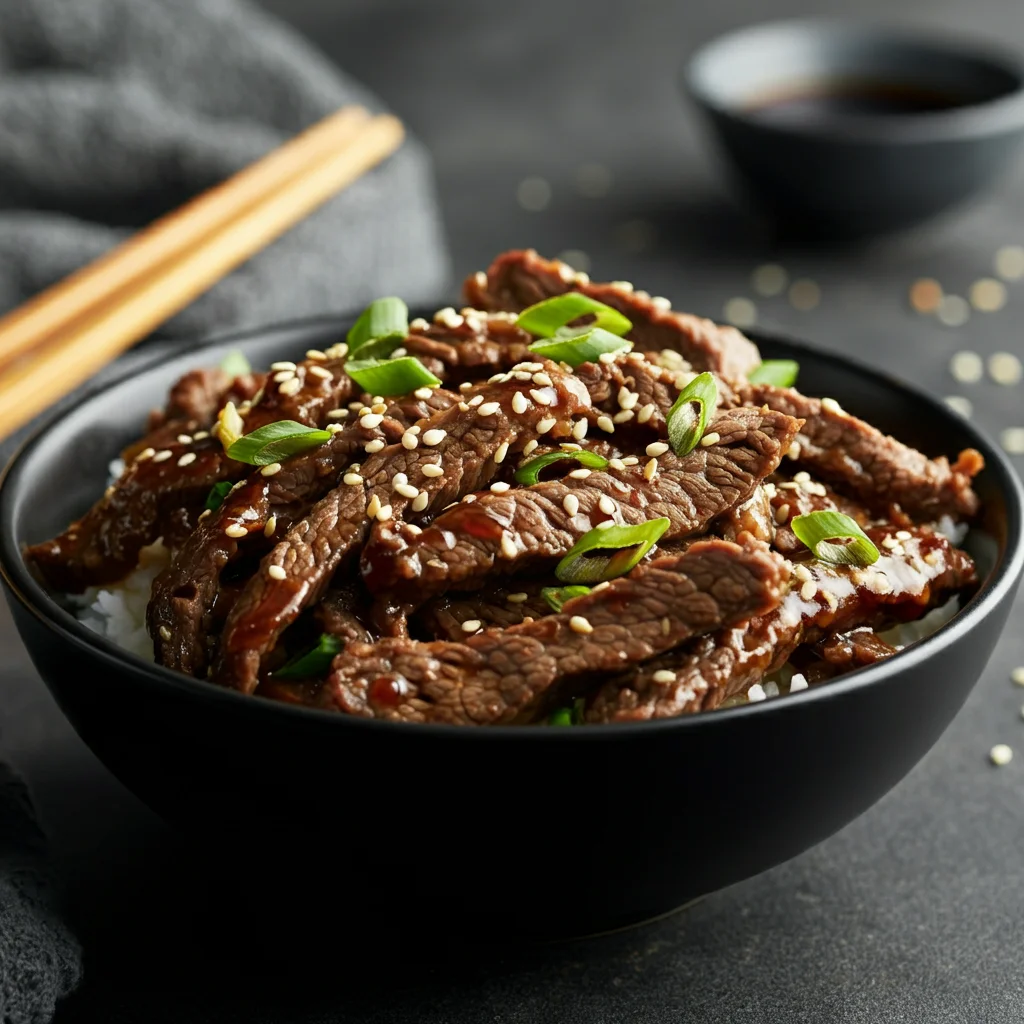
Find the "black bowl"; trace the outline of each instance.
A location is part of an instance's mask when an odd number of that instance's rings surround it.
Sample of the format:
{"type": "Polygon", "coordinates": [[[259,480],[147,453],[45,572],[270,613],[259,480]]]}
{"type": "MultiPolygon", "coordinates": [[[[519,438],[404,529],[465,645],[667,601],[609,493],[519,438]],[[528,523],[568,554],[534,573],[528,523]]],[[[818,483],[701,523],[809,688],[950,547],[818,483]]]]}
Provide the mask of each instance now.
{"type": "Polygon", "coordinates": [[[975,445],[989,463],[978,481],[989,539],[984,583],[966,609],[934,636],[888,661],[795,696],[676,720],[573,729],[418,726],[349,718],[243,696],[137,660],[86,630],[33,580],[19,555],[24,544],[54,535],[102,491],[110,458],[131,437],[177,375],[239,346],[259,366],[341,338],[344,323],[321,320],[261,330],[188,351],[99,391],[37,432],[12,460],[0,491],[0,567],[15,621],[38,670],[82,738],[124,784],[171,823],[198,837],[212,864],[236,871],[252,865],[262,899],[275,892],[326,916],[343,900],[346,923],[364,913],[387,921],[445,923],[547,934],[585,934],[649,918],[792,857],[828,836],[874,803],[912,768],[949,724],[978,677],[1003,627],[1024,561],[1021,486],[1000,451],[944,405],[877,372],[789,341],[755,334],[766,356],[799,359],[803,388],[827,396],[935,455],[975,445]]]}
{"type": "Polygon", "coordinates": [[[746,28],[717,39],[700,50],[687,65],[683,85],[708,120],[747,194],[784,228],[794,232],[854,238],[888,232],[922,222],[977,192],[995,176],[1016,150],[1024,132],[1024,65],[1020,58],[973,43],[883,27],[828,21],[791,21],[746,28]],[[780,100],[820,96],[824,91],[832,98],[828,104],[779,105],[780,100]]]}

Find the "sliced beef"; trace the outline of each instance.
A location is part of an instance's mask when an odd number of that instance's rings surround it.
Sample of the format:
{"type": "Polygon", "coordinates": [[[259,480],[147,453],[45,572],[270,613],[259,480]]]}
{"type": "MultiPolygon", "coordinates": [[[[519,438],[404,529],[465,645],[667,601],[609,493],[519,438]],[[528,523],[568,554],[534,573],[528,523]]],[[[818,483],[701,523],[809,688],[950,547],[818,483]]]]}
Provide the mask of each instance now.
{"type": "Polygon", "coordinates": [[[365,605],[365,595],[359,587],[350,583],[343,586],[333,586],[327,590],[314,610],[314,617],[322,632],[341,639],[346,643],[369,642],[374,638],[364,623],[365,605]]]}
{"type": "Polygon", "coordinates": [[[474,594],[447,595],[431,600],[419,611],[415,625],[421,627],[430,635],[438,639],[457,641],[463,640],[483,629],[511,627],[552,614],[553,609],[541,593],[543,587],[559,585],[555,579],[543,581],[518,581],[511,587],[506,583],[493,584],[474,594]]]}
{"type": "Polygon", "coordinates": [[[839,566],[817,561],[795,563],[791,590],[777,609],[734,629],[725,629],[642,667],[633,674],[604,685],[585,712],[587,722],[620,721],[669,717],[714,708],[782,666],[800,643],[816,643],[825,636],[863,626],[875,627],[917,618],[945,594],[975,582],[975,568],[968,554],[952,546],[943,535],[925,527],[907,531],[878,526],[867,531],[882,556],[870,567],[839,566]]]}
{"type": "Polygon", "coordinates": [[[354,645],[337,657],[321,698],[327,707],[367,717],[473,725],[507,723],[527,717],[555,698],[560,690],[620,669],[624,663],[643,661],[691,637],[772,608],[780,598],[787,571],[781,559],[760,546],[741,547],[718,539],[696,543],[684,554],[638,566],[628,575],[565,604],[563,612],[504,630],[483,632],[461,643],[384,640],[372,645],[354,645]]]}
{"type": "Polygon", "coordinates": [[[798,462],[812,473],[875,508],[887,509],[893,501],[916,520],[934,520],[946,513],[954,517],[970,517],[976,513],[980,504],[970,482],[984,466],[983,456],[974,449],[964,450],[952,467],[944,456],[933,460],[840,409],[834,402],[807,397],[792,389],[757,383],[742,390],[743,400],[805,420],[798,440],[799,454],[794,453],[798,462]]]}
{"type": "MultiPolygon", "coordinates": [[[[569,437],[574,417],[589,407],[589,396],[579,380],[547,362],[549,405],[531,405],[521,414],[512,407],[519,383],[508,374],[464,392],[462,403],[423,422],[420,432],[369,457],[361,467],[362,482],[342,485],[325,496],[268,554],[232,610],[222,635],[214,678],[250,693],[258,683],[261,663],[282,632],[308,604],[316,601],[340,564],[364,542],[373,524],[385,531],[405,514],[423,521],[437,509],[489,483],[508,454],[539,437],[569,437]]],[[[373,578],[375,566],[363,562],[363,575],[373,578]]],[[[386,532],[375,549],[387,550],[386,532]]]]}
{"type": "MultiPolygon", "coordinates": [[[[198,441],[191,437],[187,440],[176,440],[157,452],[144,448],[94,507],[58,537],[29,548],[26,555],[51,587],[66,592],[79,592],[88,586],[117,582],[135,568],[140,550],[161,536],[172,548],[191,532],[213,483],[240,479],[248,467],[229,459],[216,439],[207,436],[198,441]]],[[[308,360],[293,371],[299,385],[273,380],[256,402],[239,406],[246,434],[275,420],[290,419],[311,426],[323,426],[332,410],[346,402],[352,394],[353,382],[343,371],[344,357],[327,360],[308,360]]]]}
{"type": "Polygon", "coordinates": [[[679,459],[670,451],[655,459],[657,471],[648,479],[650,458],[637,465],[590,472],[584,470],[530,487],[479,495],[443,513],[424,530],[395,522],[375,531],[363,554],[364,580],[371,590],[414,605],[450,588],[465,590],[477,588],[495,570],[506,574],[541,571],[560,559],[583,534],[605,521],[633,525],[664,516],[672,522],[663,540],[682,538],[702,531],[710,520],[749,498],[760,480],[775,469],[799,428],[799,421],[780,414],[753,409],[737,409],[719,413],[710,426],[720,439],[679,459]]]}
{"type": "Polygon", "coordinates": [[[729,540],[740,541],[744,534],[771,545],[775,539],[776,529],[774,513],[768,490],[761,484],[747,500],[735,506],[714,521],[711,530],[729,540]]]}
{"type": "Polygon", "coordinates": [[[822,661],[832,675],[838,675],[877,662],[897,653],[897,649],[879,636],[870,627],[864,626],[829,637],[814,646],[813,651],[822,661]]]}
{"type": "Polygon", "coordinates": [[[730,378],[742,378],[761,362],[757,347],[735,328],[722,326],[692,315],[672,312],[665,301],[653,300],[645,292],[635,291],[624,283],[595,284],[560,261],[545,260],[532,250],[515,250],[500,255],[485,274],[479,273],[467,279],[463,289],[468,302],[479,309],[519,311],[541,300],[570,291],[578,291],[619,310],[631,320],[633,327],[628,336],[639,349],[649,351],[676,350],[698,371],[711,370],[730,378]]]}
{"type": "Polygon", "coordinates": [[[443,367],[447,379],[454,381],[474,381],[511,368],[519,362],[533,358],[528,346],[537,339],[515,326],[514,318],[506,314],[491,315],[483,311],[467,308],[458,313],[451,309],[439,311],[433,322],[413,321],[404,344],[407,353],[423,360],[431,360],[443,367]]]}

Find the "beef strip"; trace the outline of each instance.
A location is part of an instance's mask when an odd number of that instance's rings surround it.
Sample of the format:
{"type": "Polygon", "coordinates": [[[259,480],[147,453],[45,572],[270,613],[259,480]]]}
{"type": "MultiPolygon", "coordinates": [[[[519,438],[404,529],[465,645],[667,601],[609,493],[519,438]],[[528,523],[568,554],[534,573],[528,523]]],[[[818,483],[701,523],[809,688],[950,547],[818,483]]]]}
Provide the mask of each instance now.
{"type": "Polygon", "coordinates": [[[498,257],[486,273],[480,272],[466,279],[464,293],[470,305],[485,310],[504,310],[519,311],[541,300],[570,291],[577,291],[621,311],[634,324],[627,337],[634,341],[638,349],[650,351],[677,350],[697,371],[712,370],[731,378],[742,378],[761,362],[757,347],[737,330],[693,315],[672,312],[664,300],[652,300],[645,292],[635,291],[624,283],[592,284],[585,275],[577,274],[564,263],[542,259],[534,250],[513,250],[498,257]]]}
{"type": "MultiPolygon", "coordinates": [[[[360,472],[365,482],[341,485],[322,498],[267,556],[233,608],[222,635],[214,679],[250,693],[258,683],[261,660],[303,608],[316,601],[340,564],[364,541],[372,525],[383,527],[407,514],[422,521],[436,509],[486,485],[494,477],[507,453],[540,436],[569,437],[574,417],[589,407],[589,396],[580,382],[550,362],[542,364],[551,379],[549,406],[531,405],[523,414],[513,411],[513,402],[520,383],[508,375],[466,391],[460,404],[423,422],[420,433],[384,449],[367,459],[360,472]],[[281,580],[269,575],[272,566],[285,574],[281,580]]],[[[364,564],[364,572],[372,578],[375,566],[364,564]]],[[[377,549],[385,550],[387,541],[380,541],[377,549]]]]}
{"type": "Polygon", "coordinates": [[[776,531],[774,512],[768,491],[764,485],[759,485],[747,500],[735,506],[714,521],[710,530],[730,540],[739,541],[745,533],[752,538],[770,544],[774,542],[776,531]]]}
{"type": "Polygon", "coordinates": [[[766,404],[771,408],[806,421],[798,438],[799,454],[794,453],[798,462],[816,475],[873,507],[885,509],[895,501],[913,518],[928,521],[946,514],[956,517],[972,517],[980,505],[970,481],[984,466],[983,456],[974,449],[963,450],[952,467],[944,456],[933,460],[840,409],[835,403],[805,396],[794,390],[765,384],[748,385],[741,393],[744,401],[757,405],[766,404]]]}
{"type": "Polygon", "coordinates": [[[640,565],[629,574],[567,603],[561,612],[510,629],[481,632],[462,643],[384,640],[372,645],[354,645],[337,657],[321,698],[323,705],[355,715],[396,720],[474,725],[508,723],[528,716],[557,697],[557,691],[620,669],[624,663],[644,661],[687,638],[770,609],[779,601],[787,571],[781,558],[761,546],[742,547],[720,540],[696,542],[686,553],[640,565]]]}
{"type": "Polygon", "coordinates": [[[898,652],[898,649],[884,640],[870,627],[864,626],[828,637],[814,646],[812,651],[822,660],[825,670],[813,673],[816,680],[842,674],[884,659],[898,652]]]}
{"type": "Polygon", "coordinates": [[[450,381],[474,381],[511,368],[515,364],[533,357],[528,347],[537,339],[514,325],[515,318],[507,314],[492,314],[467,307],[458,313],[451,309],[439,311],[432,323],[422,320],[414,320],[404,344],[407,353],[425,361],[429,359],[443,367],[450,381]]]}
{"type": "Polygon", "coordinates": [[[799,421],[780,414],[752,409],[737,409],[719,413],[710,426],[720,439],[710,446],[700,445],[682,459],[670,451],[657,458],[657,472],[648,480],[646,463],[586,473],[581,480],[573,475],[502,493],[487,492],[444,513],[423,531],[404,524],[387,524],[386,547],[379,542],[381,531],[377,530],[364,552],[363,562],[373,568],[363,576],[369,589],[414,605],[450,588],[465,590],[477,588],[496,568],[504,573],[539,572],[564,555],[583,534],[605,521],[633,525],[664,516],[672,522],[662,539],[671,540],[701,532],[710,520],[748,498],[763,477],[774,470],[799,428],[799,421]]]}
{"type": "Polygon", "coordinates": [[[327,590],[314,610],[314,617],[322,632],[341,639],[346,643],[363,642],[371,642],[373,638],[363,621],[365,600],[365,594],[358,586],[350,584],[342,587],[333,586],[327,590]]]}
{"type": "Polygon", "coordinates": [[[791,590],[776,610],[735,628],[720,631],[646,665],[628,677],[614,680],[601,689],[585,713],[586,722],[601,722],[670,717],[714,708],[783,665],[800,643],[816,643],[825,636],[865,625],[875,628],[889,622],[914,620],[945,594],[976,582],[973,560],[936,531],[923,527],[906,531],[883,525],[866,531],[881,552],[879,560],[867,568],[812,561],[795,563],[791,590]]]}
{"type": "Polygon", "coordinates": [[[431,600],[418,613],[416,622],[433,638],[455,641],[462,640],[483,628],[506,628],[551,614],[553,609],[541,594],[542,588],[560,585],[552,578],[542,581],[517,581],[513,588],[503,582],[493,584],[473,594],[445,595],[431,600]],[[463,629],[463,623],[480,623],[476,628],[463,629]]]}
{"type": "MultiPolygon", "coordinates": [[[[228,459],[217,439],[205,436],[202,440],[174,441],[155,453],[148,448],[142,451],[96,504],[60,536],[27,549],[26,556],[52,588],[67,592],[79,592],[89,585],[101,585],[121,580],[136,567],[139,551],[160,537],[172,548],[191,532],[213,483],[236,480],[246,471],[246,465],[228,459]]],[[[290,382],[272,382],[254,404],[239,407],[246,434],[276,420],[291,419],[309,426],[322,426],[331,411],[349,399],[354,383],[343,371],[344,356],[328,360],[311,360],[297,366],[298,390],[292,395],[290,382]]]]}

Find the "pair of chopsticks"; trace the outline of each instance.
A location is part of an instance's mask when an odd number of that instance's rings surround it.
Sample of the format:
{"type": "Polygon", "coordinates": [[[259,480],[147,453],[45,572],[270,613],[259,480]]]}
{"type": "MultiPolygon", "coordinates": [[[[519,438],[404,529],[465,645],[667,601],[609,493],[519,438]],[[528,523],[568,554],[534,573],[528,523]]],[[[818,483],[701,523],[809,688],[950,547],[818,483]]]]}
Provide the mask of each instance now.
{"type": "Polygon", "coordinates": [[[0,440],[73,389],[204,292],[238,266],[400,147],[404,132],[399,120],[389,115],[372,116],[362,107],[345,107],[240,172],[161,219],[100,258],[32,299],[0,320],[0,440]]]}

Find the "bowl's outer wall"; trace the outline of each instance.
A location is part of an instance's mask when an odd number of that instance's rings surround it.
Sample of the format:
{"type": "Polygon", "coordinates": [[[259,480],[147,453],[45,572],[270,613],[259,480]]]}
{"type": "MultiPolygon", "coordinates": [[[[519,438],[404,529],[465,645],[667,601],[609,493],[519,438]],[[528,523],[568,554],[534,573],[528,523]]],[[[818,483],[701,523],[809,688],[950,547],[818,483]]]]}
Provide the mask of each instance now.
{"type": "MultiPolygon", "coordinates": [[[[214,847],[226,843],[239,864],[287,864],[287,886],[320,888],[326,914],[333,894],[343,894],[349,914],[364,896],[371,913],[460,920],[548,934],[582,934],[647,918],[796,855],[854,818],[894,785],[932,745],[960,707],[998,639],[1012,600],[1012,586],[971,631],[947,626],[944,646],[931,656],[903,655],[890,677],[865,686],[843,682],[793,698],[671,723],[573,730],[471,730],[391,725],[287,709],[184,679],[147,674],[77,632],[58,628],[8,591],[15,622],[43,679],[85,742],[122,782],[161,815],[214,847]]],[[[111,453],[136,433],[142,417],[183,367],[218,358],[216,347],[205,357],[187,356],[119,386],[101,405],[77,409],[37,445],[30,460],[0,497],[5,530],[22,542],[54,533],[95,498],[111,453]],[[85,439],[73,449],[64,430],[85,439]]],[[[799,350],[803,383],[933,451],[956,451],[966,440],[956,418],[878,378],[858,377],[826,356],[799,350]]],[[[241,345],[257,365],[337,338],[338,323],[315,323],[266,332],[241,345]]],[[[1018,492],[984,479],[990,528],[1003,549],[1021,542],[1018,492]]],[[[761,340],[766,356],[795,355],[784,344],[761,340]]]]}

